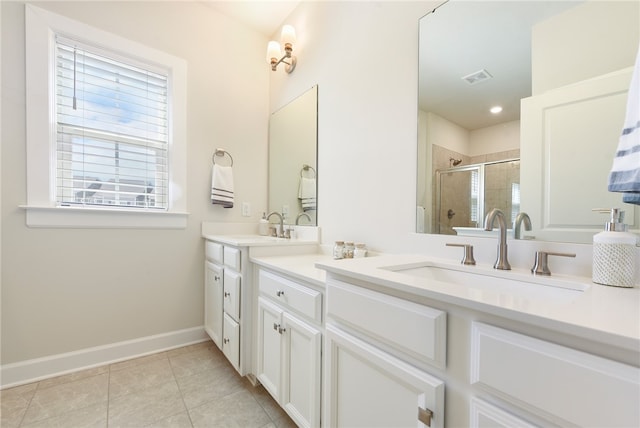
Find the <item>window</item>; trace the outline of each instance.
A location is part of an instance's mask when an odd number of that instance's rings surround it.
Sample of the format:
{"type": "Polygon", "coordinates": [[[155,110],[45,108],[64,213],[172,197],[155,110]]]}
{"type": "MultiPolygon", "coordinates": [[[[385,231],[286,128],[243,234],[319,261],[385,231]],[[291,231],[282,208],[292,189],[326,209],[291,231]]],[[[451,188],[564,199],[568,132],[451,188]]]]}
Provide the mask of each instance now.
{"type": "Polygon", "coordinates": [[[56,159],[56,201],[58,205],[101,205],[167,209],[167,168],[168,140],[167,73],[151,71],[114,58],[95,49],[81,47],[79,42],[56,36],[56,130],[57,138],[56,159]]]}
{"type": "Polygon", "coordinates": [[[186,144],[185,137],[186,65],[182,60],[27,4],[27,163],[28,187],[27,224],[31,226],[107,227],[185,227],[186,144]]]}
{"type": "Polygon", "coordinates": [[[470,177],[470,220],[472,223],[479,224],[480,221],[479,216],[479,201],[480,197],[479,192],[480,187],[479,178],[479,169],[472,169],[470,177]]]}

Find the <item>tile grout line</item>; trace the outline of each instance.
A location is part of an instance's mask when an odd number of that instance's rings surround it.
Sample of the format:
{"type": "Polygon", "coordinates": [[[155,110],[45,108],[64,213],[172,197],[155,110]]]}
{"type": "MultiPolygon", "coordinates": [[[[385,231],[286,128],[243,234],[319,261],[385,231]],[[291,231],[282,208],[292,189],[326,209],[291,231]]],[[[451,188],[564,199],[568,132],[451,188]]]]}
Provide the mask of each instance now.
{"type": "Polygon", "coordinates": [[[40,386],[40,382],[36,382],[36,386],[32,396],[31,396],[23,414],[22,415],[18,424],[18,428],[22,427],[24,420],[29,409],[36,394],[37,393],[40,386]]]}
{"type": "Polygon", "coordinates": [[[190,424],[192,428],[194,427],[193,421],[191,417],[191,414],[184,400],[184,395],[179,383],[177,380],[174,370],[173,363],[172,365],[171,359],[167,353],[167,359],[172,373],[173,379],[176,384],[177,387],[180,394],[180,397],[186,412],[189,419],[190,424]]]}

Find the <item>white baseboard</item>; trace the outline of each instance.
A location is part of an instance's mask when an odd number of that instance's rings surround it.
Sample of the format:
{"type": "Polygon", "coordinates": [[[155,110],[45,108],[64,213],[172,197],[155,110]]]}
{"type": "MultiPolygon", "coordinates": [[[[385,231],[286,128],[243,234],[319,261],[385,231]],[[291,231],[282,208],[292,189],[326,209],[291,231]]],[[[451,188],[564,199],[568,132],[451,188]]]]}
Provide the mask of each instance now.
{"type": "Polygon", "coordinates": [[[0,389],[16,386],[87,369],[130,359],[209,340],[208,336],[205,332],[203,326],[129,340],[70,352],[8,364],[0,365],[0,389]]]}

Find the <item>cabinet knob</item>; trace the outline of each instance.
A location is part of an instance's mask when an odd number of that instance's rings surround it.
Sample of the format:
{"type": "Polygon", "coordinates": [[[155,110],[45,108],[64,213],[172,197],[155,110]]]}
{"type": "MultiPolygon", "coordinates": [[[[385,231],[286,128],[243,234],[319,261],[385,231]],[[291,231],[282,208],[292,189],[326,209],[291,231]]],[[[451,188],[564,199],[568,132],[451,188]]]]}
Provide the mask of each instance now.
{"type": "Polygon", "coordinates": [[[230,342],[230,339],[228,338],[224,338],[223,341],[224,344],[226,344],[230,342]]]}
{"type": "Polygon", "coordinates": [[[425,409],[418,407],[418,420],[427,426],[430,426],[432,417],[433,417],[433,412],[430,410],[425,408],[425,409]]]}
{"type": "Polygon", "coordinates": [[[228,297],[232,294],[230,292],[224,292],[224,297],[228,297]]]}
{"type": "Polygon", "coordinates": [[[219,281],[221,277],[217,275],[214,276],[214,281],[219,281]]]}
{"type": "Polygon", "coordinates": [[[277,331],[278,331],[279,327],[280,327],[279,324],[275,323],[273,325],[273,329],[277,331]]]}
{"type": "Polygon", "coordinates": [[[276,293],[277,296],[280,297],[284,295],[285,293],[285,292],[281,290],[277,290],[276,293]]]}
{"type": "Polygon", "coordinates": [[[280,334],[284,334],[282,333],[286,332],[286,328],[279,327],[278,331],[279,333],[280,334]]]}

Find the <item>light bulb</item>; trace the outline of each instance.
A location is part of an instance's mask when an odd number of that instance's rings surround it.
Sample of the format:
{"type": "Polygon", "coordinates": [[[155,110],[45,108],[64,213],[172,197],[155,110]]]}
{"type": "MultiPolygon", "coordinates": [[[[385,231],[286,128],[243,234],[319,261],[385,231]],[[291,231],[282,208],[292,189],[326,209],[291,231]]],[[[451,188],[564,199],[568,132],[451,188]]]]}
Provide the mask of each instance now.
{"type": "Polygon", "coordinates": [[[286,47],[288,45],[290,45],[292,49],[294,44],[295,46],[296,40],[296,36],[294,27],[290,25],[284,25],[282,29],[281,36],[281,41],[282,45],[286,47]]]}
{"type": "Polygon", "coordinates": [[[269,41],[267,51],[267,58],[266,58],[268,63],[271,63],[273,58],[277,59],[276,60],[276,61],[280,58],[281,54],[280,44],[276,41],[269,41]]]}

